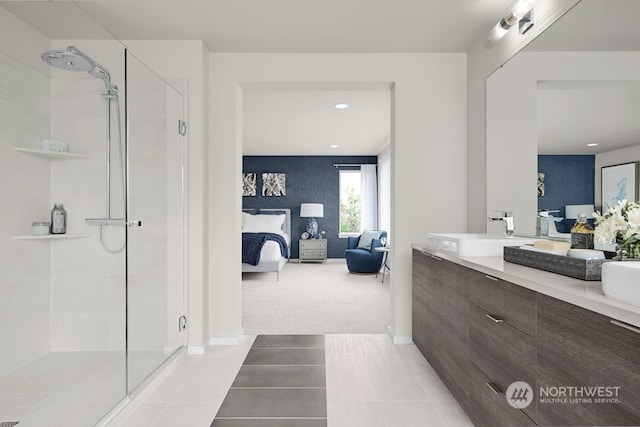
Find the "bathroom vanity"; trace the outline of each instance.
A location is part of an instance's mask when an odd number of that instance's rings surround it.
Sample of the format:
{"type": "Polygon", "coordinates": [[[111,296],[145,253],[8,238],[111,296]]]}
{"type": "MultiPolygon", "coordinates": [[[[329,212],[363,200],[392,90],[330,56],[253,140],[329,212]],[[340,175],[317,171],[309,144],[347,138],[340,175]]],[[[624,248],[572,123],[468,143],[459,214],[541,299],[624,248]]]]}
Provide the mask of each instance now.
{"type": "Polygon", "coordinates": [[[413,292],[412,313],[413,341],[469,416],[476,426],[640,425],[640,307],[608,299],[602,294],[600,282],[583,281],[503,261],[502,256],[466,257],[436,251],[417,244],[413,246],[413,292]],[[521,408],[513,408],[507,398],[507,388],[518,380],[530,385],[533,395],[529,404],[521,408]]]}

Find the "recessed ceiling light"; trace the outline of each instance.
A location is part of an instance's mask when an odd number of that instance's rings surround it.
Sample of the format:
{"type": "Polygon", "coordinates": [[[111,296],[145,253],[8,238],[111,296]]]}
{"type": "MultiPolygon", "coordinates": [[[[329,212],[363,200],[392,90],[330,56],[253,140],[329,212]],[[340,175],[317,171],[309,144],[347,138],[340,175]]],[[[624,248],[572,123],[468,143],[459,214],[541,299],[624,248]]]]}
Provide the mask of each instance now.
{"type": "Polygon", "coordinates": [[[587,144],[587,147],[594,147],[598,145],[598,143],[591,143],[587,144]]]}
{"type": "Polygon", "coordinates": [[[336,109],[345,109],[349,108],[349,105],[345,103],[338,103],[334,105],[335,110],[336,109]]]}
{"type": "Polygon", "coordinates": [[[330,145],[330,148],[334,149],[339,147],[339,145],[337,145],[333,144],[335,145],[330,145]]]}

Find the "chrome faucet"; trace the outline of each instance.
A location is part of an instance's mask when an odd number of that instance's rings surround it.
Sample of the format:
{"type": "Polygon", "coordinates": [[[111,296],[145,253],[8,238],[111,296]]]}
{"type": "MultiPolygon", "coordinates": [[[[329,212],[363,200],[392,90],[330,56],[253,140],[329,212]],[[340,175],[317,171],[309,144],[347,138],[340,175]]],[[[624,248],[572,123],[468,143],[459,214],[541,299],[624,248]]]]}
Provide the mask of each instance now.
{"type": "Polygon", "coordinates": [[[488,218],[490,222],[498,221],[502,221],[505,223],[506,231],[506,236],[512,236],[514,232],[514,225],[513,216],[512,212],[504,211],[495,211],[500,213],[501,216],[495,217],[490,217],[488,218]]]}

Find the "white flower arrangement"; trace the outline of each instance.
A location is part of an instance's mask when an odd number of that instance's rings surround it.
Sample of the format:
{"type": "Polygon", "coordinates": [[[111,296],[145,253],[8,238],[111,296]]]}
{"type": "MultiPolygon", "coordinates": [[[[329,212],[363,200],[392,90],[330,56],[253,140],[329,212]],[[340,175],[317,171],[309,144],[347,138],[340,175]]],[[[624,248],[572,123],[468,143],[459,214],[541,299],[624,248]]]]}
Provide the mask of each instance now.
{"type": "Polygon", "coordinates": [[[610,244],[617,243],[620,249],[628,248],[635,245],[637,250],[640,240],[640,205],[636,202],[630,202],[626,200],[620,200],[616,206],[612,206],[602,215],[598,212],[592,213],[596,223],[595,234],[595,241],[601,244],[610,244]]]}

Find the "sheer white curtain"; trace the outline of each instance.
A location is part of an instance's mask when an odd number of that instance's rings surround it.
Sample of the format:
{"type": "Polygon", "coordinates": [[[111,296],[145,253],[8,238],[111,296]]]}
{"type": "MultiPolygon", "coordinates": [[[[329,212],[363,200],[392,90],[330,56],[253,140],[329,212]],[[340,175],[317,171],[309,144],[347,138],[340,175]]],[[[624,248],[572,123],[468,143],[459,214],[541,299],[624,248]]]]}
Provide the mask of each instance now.
{"type": "Polygon", "coordinates": [[[388,241],[387,245],[390,245],[391,236],[390,235],[390,218],[391,204],[390,199],[391,185],[390,181],[391,175],[391,155],[389,145],[378,155],[378,225],[379,229],[387,231],[388,235],[387,241],[388,241]]]}
{"type": "Polygon", "coordinates": [[[378,196],[377,183],[377,176],[376,165],[361,165],[361,185],[360,189],[362,214],[361,223],[363,229],[373,230],[378,228],[378,205],[377,200],[378,196]]]}

